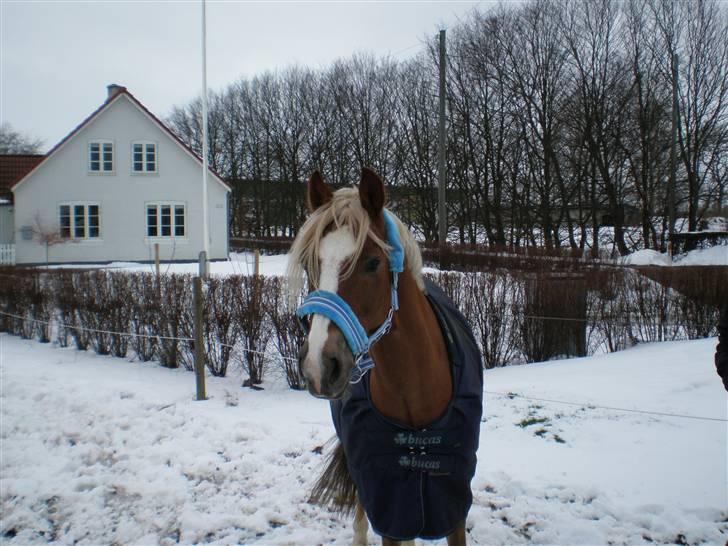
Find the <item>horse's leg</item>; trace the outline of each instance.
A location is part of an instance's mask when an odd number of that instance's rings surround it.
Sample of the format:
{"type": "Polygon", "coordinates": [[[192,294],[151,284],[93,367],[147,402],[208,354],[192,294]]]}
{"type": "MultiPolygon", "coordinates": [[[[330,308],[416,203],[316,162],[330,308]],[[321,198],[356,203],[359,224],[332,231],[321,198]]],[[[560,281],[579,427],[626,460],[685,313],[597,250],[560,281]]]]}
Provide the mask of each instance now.
{"type": "Polygon", "coordinates": [[[447,542],[448,546],[465,546],[466,544],[465,521],[460,526],[455,529],[447,538],[447,542]]]}
{"type": "Polygon", "coordinates": [[[362,505],[357,501],[356,510],[353,523],[354,535],[352,543],[352,546],[368,546],[367,536],[368,526],[368,521],[362,505]]]}

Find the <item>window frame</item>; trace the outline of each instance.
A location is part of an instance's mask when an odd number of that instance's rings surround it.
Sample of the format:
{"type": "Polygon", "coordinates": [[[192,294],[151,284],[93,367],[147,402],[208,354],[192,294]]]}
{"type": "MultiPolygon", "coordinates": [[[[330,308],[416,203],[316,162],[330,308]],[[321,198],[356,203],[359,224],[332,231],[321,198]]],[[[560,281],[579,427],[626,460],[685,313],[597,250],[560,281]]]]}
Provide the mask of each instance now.
{"type": "Polygon", "coordinates": [[[116,150],[115,141],[108,139],[94,139],[87,142],[86,168],[89,175],[98,176],[112,176],[116,174],[116,150]],[[99,145],[99,156],[98,161],[100,170],[92,170],[91,146],[96,144],[99,145]],[[103,157],[104,151],[104,147],[108,143],[111,147],[111,170],[106,170],[102,168],[106,162],[103,157]]]}
{"type": "Polygon", "coordinates": [[[188,210],[187,203],[182,201],[149,201],[144,203],[145,235],[147,241],[159,242],[170,241],[184,241],[188,240],[188,210]],[[169,207],[168,221],[169,235],[162,235],[163,223],[163,208],[169,207]],[[150,210],[154,210],[155,223],[153,227],[155,228],[155,234],[150,234],[150,210]],[[177,208],[182,206],[182,225],[180,226],[176,223],[179,217],[177,208]],[[179,226],[184,230],[182,235],[178,235],[177,233],[179,226]]]}
{"type": "Polygon", "coordinates": [[[133,140],[130,145],[130,171],[133,176],[156,175],[159,173],[159,147],[157,142],[148,140],[133,140]],[[136,161],[135,158],[135,145],[142,145],[142,170],[135,170],[136,161]],[[154,146],[154,170],[147,170],[148,163],[147,152],[147,146],[151,146],[154,146]]]}
{"type": "Polygon", "coordinates": [[[67,241],[85,241],[83,242],[103,241],[102,237],[101,206],[99,202],[91,201],[68,201],[58,203],[57,207],[59,223],[59,235],[62,240],[67,241]],[[80,225],[77,221],[79,217],[77,211],[80,206],[83,209],[82,222],[80,225]],[[68,215],[63,215],[63,207],[68,207],[68,215]],[[96,207],[96,215],[91,214],[91,207],[96,207]],[[94,236],[90,235],[94,227],[98,233],[94,236]],[[91,217],[96,217],[95,225],[92,225],[91,217]],[[68,224],[64,226],[64,216],[68,219],[68,224]],[[83,230],[83,235],[78,237],[79,229],[83,230]],[[68,230],[68,236],[64,235],[64,228],[68,230]]]}

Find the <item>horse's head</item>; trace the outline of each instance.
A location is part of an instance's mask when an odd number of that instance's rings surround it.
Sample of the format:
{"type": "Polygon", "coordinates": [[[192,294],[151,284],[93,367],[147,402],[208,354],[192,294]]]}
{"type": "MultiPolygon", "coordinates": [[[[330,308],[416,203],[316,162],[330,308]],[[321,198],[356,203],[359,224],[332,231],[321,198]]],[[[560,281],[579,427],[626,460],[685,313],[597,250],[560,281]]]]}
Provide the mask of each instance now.
{"type": "Polygon", "coordinates": [[[300,352],[299,365],[313,396],[333,399],[341,397],[347,388],[356,360],[351,330],[337,326],[353,314],[362,328],[355,327],[366,337],[370,336],[386,321],[392,307],[392,276],[389,258],[388,230],[398,230],[401,224],[385,217],[385,194],[382,180],[371,170],[364,168],[358,188],[346,188],[332,192],[318,172],[313,173],[308,185],[308,203],[311,214],[294,241],[289,259],[289,277],[293,282],[304,270],[308,276],[310,290],[327,295],[318,302],[326,308],[332,301],[341,303],[346,318],[330,320],[325,311],[306,313],[308,336],[300,352]]]}

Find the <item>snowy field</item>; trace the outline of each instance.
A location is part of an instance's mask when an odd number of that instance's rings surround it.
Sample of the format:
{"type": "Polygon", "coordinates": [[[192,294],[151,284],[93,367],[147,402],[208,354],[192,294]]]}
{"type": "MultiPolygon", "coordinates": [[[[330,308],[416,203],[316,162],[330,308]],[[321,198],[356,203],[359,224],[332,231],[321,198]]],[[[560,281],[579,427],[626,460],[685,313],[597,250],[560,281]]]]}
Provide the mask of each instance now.
{"type": "MultiPolygon", "coordinates": [[[[0,333],[1,432],[0,473],[0,541],[4,544],[251,544],[348,544],[352,536],[351,523],[306,502],[309,489],[323,463],[320,449],[333,433],[326,403],[272,381],[261,392],[240,388],[241,375],[208,379],[209,401],[195,402],[193,373],[45,345],[0,333]]],[[[728,538],[727,397],[712,364],[716,339],[637,346],[615,354],[486,371],[486,402],[477,474],[473,482],[474,502],[468,522],[469,544],[663,544],[724,544],[728,538]],[[719,419],[709,420],[617,411],[597,405],[719,419]],[[508,392],[524,397],[574,402],[570,405],[491,394],[508,392]]]]}

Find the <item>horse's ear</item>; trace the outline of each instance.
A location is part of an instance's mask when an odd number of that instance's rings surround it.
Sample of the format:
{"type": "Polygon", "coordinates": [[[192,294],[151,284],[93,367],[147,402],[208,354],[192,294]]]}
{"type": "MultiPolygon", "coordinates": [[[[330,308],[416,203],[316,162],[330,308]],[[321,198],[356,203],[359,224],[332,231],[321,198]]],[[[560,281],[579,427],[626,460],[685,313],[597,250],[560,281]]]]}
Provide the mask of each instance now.
{"type": "Polygon", "coordinates": [[[371,169],[364,167],[362,170],[361,180],[359,186],[359,190],[360,200],[363,207],[368,213],[372,220],[377,220],[381,215],[385,200],[385,195],[384,184],[378,175],[371,169]]]}
{"type": "Polygon", "coordinates": [[[323,205],[329,202],[333,196],[331,189],[326,185],[320,172],[316,169],[311,177],[308,184],[307,196],[309,211],[313,212],[323,205]]]}

